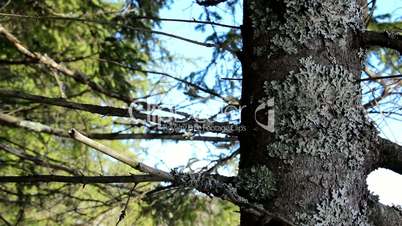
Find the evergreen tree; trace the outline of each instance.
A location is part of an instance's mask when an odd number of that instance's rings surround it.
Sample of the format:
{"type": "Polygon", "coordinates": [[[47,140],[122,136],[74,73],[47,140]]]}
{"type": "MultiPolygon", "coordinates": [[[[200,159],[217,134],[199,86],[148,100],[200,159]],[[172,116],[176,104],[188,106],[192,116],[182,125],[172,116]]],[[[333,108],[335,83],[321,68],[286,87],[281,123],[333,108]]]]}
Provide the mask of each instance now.
{"type": "Polygon", "coordinates": [[[6,225],[45,225],[49,224],[76,225],[100,224],[155,225],[230,225],[238,223],[236,209],[240,208],[240,225],[402,225],[402,214],[400,209],[380,204],[367,188],[366,178],[369,173],[380,167],[402,173],[402,147],[378,136],[378,130],[368,116],[381,112],[384,105],[389,116],[400,117],[401,78],[400,73],[400,53],[402,49],[401,22],[383,22],[389,15],[373,17],[376,1],[352,0],[197,0],[192,7],[202,7],[202,12],[198,19],[159,18],[159,10],[172,4],[167,1],[60,1],[19,0],[0,2],[0,154],[0,221],[6,225]],[[209,142],[222,150],[222,155],[203,168],[195,171],[190,167],[167,171],[145,164],[131,150],[140,148],[139,141],[152,139],[180,141],[209,142]],[[184,77],[154,70],[158,66],[172,64],[178,59],[167,51],[160,37],[167,37],[213,49],[211,61],[207,66],[184,77]],[[167,107],[160,103],[145,101],[149,97],[156,99],[172,90],[184,92],[190,103],[210,105],[213,100],[227,107],[225,113],[212,116],[197,116],[188,111],[167,107]],[[184,37],[158,30],[161,21],[195,24],[195,29],[208,35],[203,43],[194,37],[184,37]],[[222,166],[236,164],[237,155],[239,159],[237,176],[222,176],[218,171],[222,166]],[[243,11],[242,26],[221,24],[222,17],[237,17],[239,6],[243,11]],[[368,64],[368,53],[383,63],[383,71],[393,75],[377,74],[374,67],[368,64]],[[232,122],[232,108],[241,108],[241,123],[232,122]],[[173,119],[154,110],[173,113],[173,119]],[[166,80],[176,81],[171,88],[166,80]]]}

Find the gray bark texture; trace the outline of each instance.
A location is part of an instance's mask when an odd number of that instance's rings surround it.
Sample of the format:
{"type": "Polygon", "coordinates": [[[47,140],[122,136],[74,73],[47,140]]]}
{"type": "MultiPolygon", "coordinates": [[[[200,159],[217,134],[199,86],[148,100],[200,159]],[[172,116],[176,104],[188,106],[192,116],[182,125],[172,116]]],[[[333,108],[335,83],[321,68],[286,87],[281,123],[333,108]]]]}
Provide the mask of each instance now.
{"type": "MultiPolygon", "coordinates": [[[[241,209],[241,226],[256,225],[296,225],[402,225],[402,218],[398,211],[383,206],[370,198],[366,183],[366,177],[372,170],[384,164],[381,147],[386,147],[379,139],[375,128],[369,121],[361,103],[361,90],[359,81],[364,55],[360,35],[364,28],[362,6],[368,4],[357,0],[244,0],[244,22],[242,27],[243,41],[243,52],[241,56],[243,75],[242,105],[247,106],[242,112],[242,122],[248,131],[240,137],[240,176],[251,172],[260,178],[248,181],[249,185],[242,195],[263,205],[266,210],[287,219],[287,223],[279,220],[256,216],[245,209],[241,209]],[[274,100],[274,114],[255,113],[255,108],[270,100],[274,100]],[[274,118],[275,131],[267,131],[256,122],[263,122],[274,118]],[[264,192],[255,189],[265,188],[264,192]]],[[[398,161],[393,164],[398,169],[398,161]]]]}

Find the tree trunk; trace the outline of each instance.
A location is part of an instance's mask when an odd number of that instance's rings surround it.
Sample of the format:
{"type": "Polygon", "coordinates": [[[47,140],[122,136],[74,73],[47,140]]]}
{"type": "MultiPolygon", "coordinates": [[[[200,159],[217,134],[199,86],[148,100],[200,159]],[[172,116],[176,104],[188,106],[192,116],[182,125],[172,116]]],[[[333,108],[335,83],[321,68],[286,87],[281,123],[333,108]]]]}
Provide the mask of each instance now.
{"type": "MultiPolygon", "coordinates": [[[[364,52],[361,50],[358,35],[363,27],[363,21],[360,2],[353,0],[248,0],[244,2],[243,48],[242,62],[243,68],[243,77],[242,104],[247,106],[242,113],[242,122],[248,131],[240,137],[241,152],[240,167],[240,174],[250,171],[261,177],[269,175],[269,181],[259,178],[255,181],[255,188],[267,187],[258,183],[268,183],[275,188],[268,192],[244,190],[243,195],[256,202],[263,204],[266,209],[275,215],[285,218],[297,225],[372,225],[368,211],[369,194],[366,183],[366,177],[375,166],[375,160],[378,156],[378,151],[374,148],[377,144],[377,135],[373,126],[367,119],[361,103],[360,75],[364,52]],[[273,105],[273,110],[266,109],[265,115],[257,109],[273,105]],[[274,131],[269,129],[267,119],[271,122],[274,118],[274,131]],[[256,199],[255,194],[264,194],[256,199]]],[[[242,208],[241,213],[241,225],[287,225],[282,222],[256,216],[242,208]]]]}

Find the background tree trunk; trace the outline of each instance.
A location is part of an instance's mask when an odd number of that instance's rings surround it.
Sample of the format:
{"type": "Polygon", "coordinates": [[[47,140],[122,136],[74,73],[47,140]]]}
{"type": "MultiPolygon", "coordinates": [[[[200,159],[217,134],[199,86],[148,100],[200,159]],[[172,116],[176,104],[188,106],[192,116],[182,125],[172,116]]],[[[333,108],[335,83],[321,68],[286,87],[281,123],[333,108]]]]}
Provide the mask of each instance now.
{"type": "MultiPolygon", "coordinates": [[[[246,0],[244,4],[243,47],[243,79],[242,104],[247,106],[242,113],[242,122],[247,128],[247,133],[240,137],[241,150],[240,173],[252,168],[260,169],[264,165],[272,173],[276,191],[258,200],[267,209],[273,213],[284,217],[297,225],[369,225],[367,205],[369,194],[366,183],[366,176],[375,166],[374,162],[378,155],[374,147],[377,143],[376,132],[365,116],[361,103],[359,79],[363,60],[358,35],[363,26],[360,2],[353,0],[339,1],[335,0],[311,1],[297,0],[290,1],[284,0],[267,1],[259,0],[246,0]],[[274,97],[275,123],[275,131],[272,133],[259,126],[254,119],[255,110],[262,102],[274,97]]],[[[276,221],[257,217],[243,209],[241,213],[241,225],[286,225],[276,221]]],[[[262,122],[267,121],[267,115],[257,114],[257,121],[262,122]]]]}

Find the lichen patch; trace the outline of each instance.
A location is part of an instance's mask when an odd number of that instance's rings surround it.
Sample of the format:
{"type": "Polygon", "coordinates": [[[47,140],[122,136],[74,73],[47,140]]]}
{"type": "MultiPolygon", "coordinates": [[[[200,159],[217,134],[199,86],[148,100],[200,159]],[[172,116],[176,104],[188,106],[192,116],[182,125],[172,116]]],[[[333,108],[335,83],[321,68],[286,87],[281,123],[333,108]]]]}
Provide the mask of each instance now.
{"type": "Polygon", "coordinates": [[[267,146],[268,156],[290,161],[297,154],[302,154],[314,156],[324,159],[330,155],[339,154],[346,160],[351,168],[358,168],[363,162],[372,142],[376,135],[372,126],[368,121],[361,105],[360,87],[353,74],[340,65],[329,65],[325,66],[316,64],[311,57],[300,59],[301,67],[298,72],[291,72],[285,80],[266,82],[264,86],[267,98],[275,98],[275,140],[267,146]]]}
{"type": "MultiPolygon", "coordinates": [[[[296,0],[270,1],[260,0],[252,2],[250,9],[253,11],[252,22],[255,37],[265,36],[265,34],[274,34],[268,45],[271,51],[282,50],[289,54],[297,53],[300,45],[304,45],[308,46],[311,41],[323,40],[325,41],[338,42],[338,46],[344,47],[346,43],[346,34],[350,31],[362,30],[363,24],[360,7],[355,0],[335,0],[331,1],[311,0],[296,0]]],[[[267,52],[264,47],[258,46],[255,48],[256,53],[267,52]]]]}

